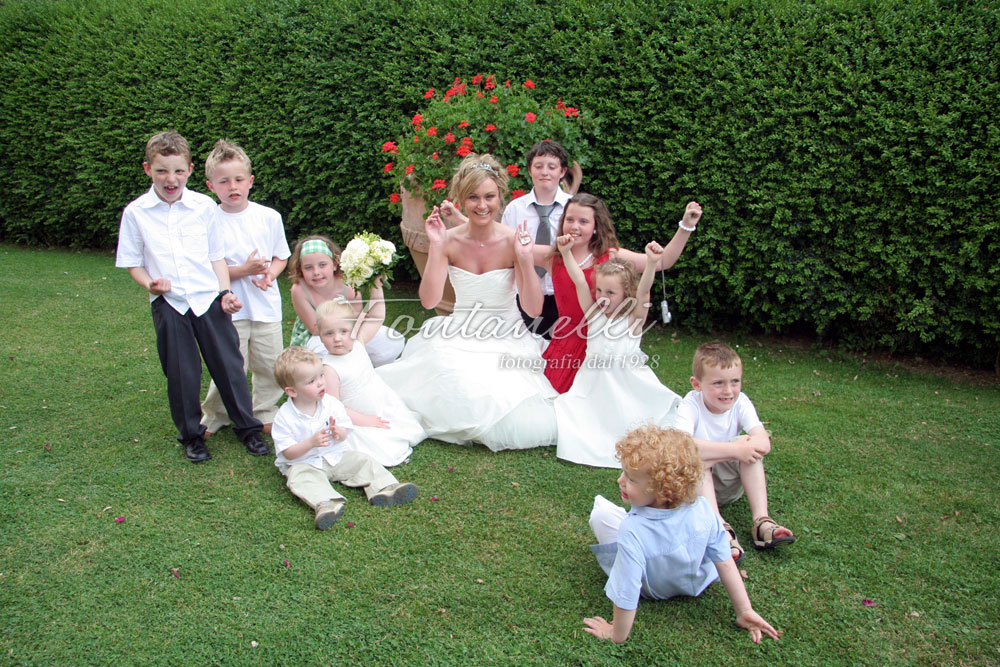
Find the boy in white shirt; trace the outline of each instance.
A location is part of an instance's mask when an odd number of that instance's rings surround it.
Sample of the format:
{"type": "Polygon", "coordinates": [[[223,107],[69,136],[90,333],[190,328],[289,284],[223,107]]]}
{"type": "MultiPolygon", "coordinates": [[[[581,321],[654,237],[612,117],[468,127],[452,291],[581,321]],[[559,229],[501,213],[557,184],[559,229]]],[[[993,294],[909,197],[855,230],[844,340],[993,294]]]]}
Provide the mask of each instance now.
{"type": "MultiPolygon", "coordinates": [[[[206,159],[205,170],[208,188],[219,198],[219,205],[214,208],[214,222],[222,237],[232,290],[244,305],[232,318],[239,337],[240,351],[244,360],[244,374],[248,369],[252,375],[253,416],[263,423],[263,431],[268,434],[283,391],[273,376],[274,363],[283,348],[281,298],[276,280],[285,267],[290,254],[280,214],[275,210],[250,201],[248,195],[254,181],[251,162],[244,149],[221,138],[206,159]]],[[[217,386],[212,382],[202,406],[202,423],[206,428],[206,439],[229,423],[217,386]]]]}
{"type": "MultiPolygon", "coordinates": [[[[526,162],[533,185],[532,191],[511,201],[504,210],[501,223],[517,230],[522,223],[527,223],[527,230],[537,245],[549,245],[554,246],[565,205],[571,198],[571,194],[561,189],[560,184],[568,169],[568,154],[560,144],[551,140],[545,140],[535,144],[526,154],[526,162]],[[539,225],[542,219],[547,220],[547,225],[539,225]]],[[[548,339],[559,315],[555,300],[551,275],[543,269],[535,267],[540,274],[544,299],[542,314],[537,318],[530,317],[518,306],[524,321],[530,330],[548,339]]]]}
{"type": "Polygon", "coordinates": [[[411,483],[399,483],[393,475],[366,453],[352,450],[347,440],[353,425],[342,403],[331,395],[326,395],[323,367],[319,356],[306,348],[294,346],[282,351],[275,363],[274,376],[289,398],[278,411],[273,422],[272,436],[275,444],[276,465],[286,477],[289,490],[314,510],[316,529],[329,529],[342,516],[346,499],[331,486],[331,480],[348,486],[364,488],[368,500],[375,506],[391,506],[412,502],[418,495],[418,487],[411,483]]]}
{"type": "MultiPolygon", "coordinates": [[[[700,492],[718,513],[720,506],[738,500],[745,490],[754,521],[751,535],[754,548],[761,550],[796,541],[792,532],[769,517],[766,483],[762,459],[770,450],[770,438],[749,398],[741,392],[742,370],[741,358],[731,347],[719,341],[702,344],[696,351],[693,362],[692,391],[686,395],[679,408],[675,427],[692,435],[706,468],[712,471],[712,475],[705,474],[700,492]]],[[[729,523],[724,521],[734,559],[738,563],[743,557],[744,551],[729,523]]]]}
{"type": "Polygon", "coordinates": [[[202,355],[233,424],[235,433],[252,455],[265,455],[270,451],[261,434],[262,423],[253,416],[238,338],[230,316],[242,308],[241,300],[232,292],[221,239],[211,217],[212,199],[185,188],[193,168],[189,143],[177,132],[162,132],[147,140],[143,169],[152,181],[152,188],[127,206],[122,215],[115,266],[127,268],[131,277],[149,293],[160,362],[167,380],[167,395],[173,420],[188,460],[196,464],[211,458],[204,441],[205,428],[200,422],[201,361],[202,355]]]}

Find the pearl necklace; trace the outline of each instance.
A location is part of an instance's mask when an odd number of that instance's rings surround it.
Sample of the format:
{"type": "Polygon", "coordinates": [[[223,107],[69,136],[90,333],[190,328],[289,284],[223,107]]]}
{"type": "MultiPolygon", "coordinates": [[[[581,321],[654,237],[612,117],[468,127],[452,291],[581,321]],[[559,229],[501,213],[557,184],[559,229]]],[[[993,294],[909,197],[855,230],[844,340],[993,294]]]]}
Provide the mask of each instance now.
{"type": "Polygon", "coordinates": [[[578,267],[582,268],[584,264],[585,264],[593,258],[593,254],[589,253],[582,261],[578,262],[578,267]]]}

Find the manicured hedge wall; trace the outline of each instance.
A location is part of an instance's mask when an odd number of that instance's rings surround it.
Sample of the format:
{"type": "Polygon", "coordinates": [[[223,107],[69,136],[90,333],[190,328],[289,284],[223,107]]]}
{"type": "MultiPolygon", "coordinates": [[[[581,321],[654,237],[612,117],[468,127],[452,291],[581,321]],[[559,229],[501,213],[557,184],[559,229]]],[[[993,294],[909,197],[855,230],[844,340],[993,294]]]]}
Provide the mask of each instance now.
{"type": "MultiPolygon", "coordinates": [[[[818,333],[855,345],[924,352],[992,365],[1000,338],[1000,204],[998,200],[1000,11],[996,2],[745,2],[451,1],[177,0],[6,2],[0,10],[0,239],[11,242],[113,248],[122,206],[149,185],[140,168],[144,140],[159,129],[176,128],[191,140],[198,164],[220,135],[242,142],[256,163],[255,198],[283,212],[289,237],[322,229],[343,240],[362,227],[398,239],[378,150],[419,107],[424,89],[481,73],[534,82],[603,119],[584,188],[608,200],[625,244],[637,248],[651,237],[666,238],[690,197],[705,204],[705,221],[669,279],[675,313],[683,323],[703,329],[733,327],[818,333]]],[[[203,190],[200,166],[190,184],[203,190]]]]}

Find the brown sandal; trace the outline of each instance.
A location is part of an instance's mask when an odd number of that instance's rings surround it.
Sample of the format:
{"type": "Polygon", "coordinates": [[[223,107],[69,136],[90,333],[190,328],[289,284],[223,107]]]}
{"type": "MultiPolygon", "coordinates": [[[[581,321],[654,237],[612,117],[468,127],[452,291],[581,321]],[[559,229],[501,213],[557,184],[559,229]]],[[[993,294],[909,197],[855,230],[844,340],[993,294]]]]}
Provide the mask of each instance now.
{"type": "Polygon", "coordinates": [[[729,543],[730,549],[738,551],[738,556],[734,560],[735,563],[742,561],[745,555],[745,551],[737,539],[735,531],[728,522],[723,521],[723,526],[729,536],[729,543]]]}
{"type": "Polygon", "coordinates": [[[797,539],[792,535],[776,538],[775,539],[774,534],[779,528],[785,528],[768,516],[764,516],[756,519],[753,524],[752,537],[753,546],[758,550],[762,550],[769,549],[782,544],[790,544],[797,539]],[[762,535],[761,527],[770,523],[770,528],[764,530],[762,535]]]}

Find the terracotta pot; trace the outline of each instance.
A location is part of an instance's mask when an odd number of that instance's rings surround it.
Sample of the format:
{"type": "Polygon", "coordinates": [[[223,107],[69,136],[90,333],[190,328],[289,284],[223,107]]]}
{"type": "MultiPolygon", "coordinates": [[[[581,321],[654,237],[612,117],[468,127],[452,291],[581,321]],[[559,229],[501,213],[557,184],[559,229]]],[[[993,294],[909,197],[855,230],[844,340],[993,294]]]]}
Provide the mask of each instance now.
{"type": "MultiPolygon", "coordinates": [[[[422,278],[427,261],[429,246],[429,241],[425,231],[424,220],[427,214],[426,202],[421,196],[412,194],[401,186],[402,219],[400,226],[403,241],[409,249],[410,254],[422,278]]],[[[446,280],[442,299],[434,309],[440,315],[450,315],[453,309],[455,298],[454,291],[450,281],[446,280]]]]}

